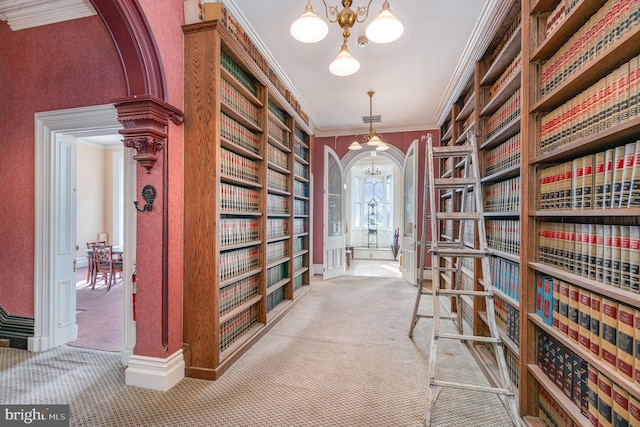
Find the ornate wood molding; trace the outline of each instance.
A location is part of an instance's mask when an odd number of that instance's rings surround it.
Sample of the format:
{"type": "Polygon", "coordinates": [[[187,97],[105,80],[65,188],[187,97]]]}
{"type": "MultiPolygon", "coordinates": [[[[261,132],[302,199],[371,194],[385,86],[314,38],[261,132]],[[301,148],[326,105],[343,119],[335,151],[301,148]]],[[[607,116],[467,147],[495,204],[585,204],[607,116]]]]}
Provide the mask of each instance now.
{"type": "Polygon", "coordinates": [[[146,168],[148,173],[157,161],[159,151],[163,149],[166,143],[169,120],[179,125],[183,123],[184,117],[181,111],[167,103],[150,95],[143,95],[110,100],[117,109],[118,120],[125,127],[119,131],[124,137],[124,146],[136,149],[137,154],[133,158],[146,168]]]}

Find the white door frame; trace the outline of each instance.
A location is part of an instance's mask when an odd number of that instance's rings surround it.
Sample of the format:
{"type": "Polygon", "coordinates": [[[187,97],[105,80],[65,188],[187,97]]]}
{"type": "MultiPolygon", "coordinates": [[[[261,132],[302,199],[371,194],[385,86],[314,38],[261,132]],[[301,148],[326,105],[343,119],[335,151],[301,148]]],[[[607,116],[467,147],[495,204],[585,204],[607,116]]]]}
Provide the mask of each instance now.
{"type": "MultiPolygon", "coordinates": [[[[123,127],[117,120],[117,112],[112,104],[100,105],[45,112],[35,114],[35,184],[34,269],[34,336],[29,338],[28,349],[34,352],[40,352],[53,348],[55,340],[55,324],[53,316],[56,300],[50,291],[53,278],[53,256],[50,249],[53,245],[52,204],[50,183],[54,181],[55,167],[53,153],[57,134],[65,134],[77,137],[115,133],[123,127]]],[[[125,278],[123,282],[124,327],[122,351],[122,361],[126,365],[135,345],[135,324],[132,320],[131,301],[131,276],[135,262],[135,238],[136,218],[134,209],[125,209],[124,220],[125,242],[124,251],[127,255],[123,273],[125,278]]],[[[125,147],[124,194],[125,206],[130,206],[135,198],[135,179],[136,165],[133,159],[133,150],[125,147]]]]}
{"type": "Polygon", "coordinates": [[[413,176],[413,192],[410,196],[413,200],[412,206],[407,206],[406,200],[403,201],[405,211],[403,217],[403,227],[401,235],[402,271],[402,275],[403,279],[412,284],[416,285],[416,275],[419,268],[417,254],[418,254],[417,245],[418,213],[418,187],[421,185],[418,182],[418,157],[419,149],[418,140],[415,139],[407,151],[402,169],[403,173],[403,199],[405,196],[407,183],[405,178],[410,155],[413,156],[412,162],[413,176]],[[412,208],[412,212],[413,224],[407,224],[405,221],[407,210],[412,208]]]}
{"type": "Polygon", "coordinates": [[[326,145],[324,148],[324,220],[323,235],[324,239],[323,252],[323,280],[325,280],[340,276],[345,273],[345,226],[344,228],[345,210],[344,173],[341,161],[336,152],[326,145]],[[341,196],[340,211],[339,234],[329,235],[329,178],[330,180],[328,168],[330,158],[333,159],[337,164],[340,170],[340,188],[341,196]]]}

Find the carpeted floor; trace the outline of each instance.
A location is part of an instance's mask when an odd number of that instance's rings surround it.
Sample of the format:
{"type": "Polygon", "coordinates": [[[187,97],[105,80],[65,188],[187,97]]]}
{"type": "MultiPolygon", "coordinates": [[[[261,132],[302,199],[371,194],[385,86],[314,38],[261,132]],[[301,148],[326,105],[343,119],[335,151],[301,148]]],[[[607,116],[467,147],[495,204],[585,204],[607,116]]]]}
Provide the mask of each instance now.
{"type": "Polygon", "coordinates": [[[76,297],[76,323],[78,327],[78,340],[66,344],[75,347],[105,351],[118,352],[122,351],[123,321],[123,279],[119,277],[109,291],[103,281],[99,281],[92,291],[90,283],[86,283],[86,268],[77,270],[76,297]]]}
{"type": "MultiPolygon", "coordinates": [[[[344,276],[330,281],[313,280],[311,288],[295,307],[218,380],[214,382],[186,378],[168,392],[157,392],[124,385],[124,368],[119,365],[119,354],[65,347],[38,354],[12,349],[0,349],[0,373],[4,384],[0,390],[0,404],[70,404],[72,426],[387,426],[422,426],[425,406],[426,371],[430,321],[421,319],[416,328],[413,341],[407,337],[416,289],[400,279],[353,277],[344,276]]],[[[432,426],[510,426],[504,409],[496,396],[478,393],[444,390],[436,403],[432,426]]],[[[459,342],[439,346],[440,378],[487,384],[465,346],[459,342]]]]}

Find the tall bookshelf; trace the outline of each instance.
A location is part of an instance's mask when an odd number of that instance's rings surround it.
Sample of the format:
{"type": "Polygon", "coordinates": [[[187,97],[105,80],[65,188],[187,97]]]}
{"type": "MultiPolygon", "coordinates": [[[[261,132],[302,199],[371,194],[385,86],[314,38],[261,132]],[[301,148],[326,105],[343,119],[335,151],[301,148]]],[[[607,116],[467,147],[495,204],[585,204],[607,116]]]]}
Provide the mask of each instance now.
{"type": "Polygon", "coordinates": [[[236,22],[220,4],[216,4],[218,19],[184,26],[185,40],[185,211],[183,344],[187,376],[204,379],[216,379],[276,322],[309,287],[309,250],[310,196],[309,179],[310,131],[307,117],[236,22]]]}
{"type": "MultiPolygon", "coordinates": [[[[637,1],[605,1],[523,0],[524,32],[530,35],[523,50],[528,85],[523,104],[527,111],[522,123],[527,143],[523,145],[523,230],[530,238],[522,247],[523,290],[522,299],[527,301],[526,316],[521,316],[526,341],[521,353],[524,359],[522,387],[531,397],[521,412],[547,425],[558,419],[567,425],[623,425],[640,406],[640,367],[633,355],[634,321],[640,313],[639,272],[630,266],[640,263],[639,203],[634,172],[640,174],[640,157],[636,142],[640,137],[640,121],[638,113],[638,77],[640,49],[640,11],[637,1]],[[541,309],[535,304],[539,297],[543,302],[541,309]]],[[[640,337],[636,328],[635,341],[640,337]]]]}
{"type": "MultiPolygon", "coordinates": [[[[640,340],[640,271],[635,266],[640,264],[640,117],[638,108],[640,76],[640,3],[623,0],[515,0],[474,71],[475,129],[479,144],[486,225],[491,255],[496,311],[513,381],[518,387],[520,412],[527,425],[623,425],[640,412],[640,366],[637,345],[640,340]]],[[[459,117],[466,104],[457,98],[442,123],[442,132],[453,144],[463,137],[459,117]]],[[[469,325],[477,333],[483,333],[484,313],[480,302],[474,305],[474,316],[469,325]]],[[[475,347],[482,365],[491,377],[493,358],[480,344],[475,347]]]]}
{"type": "MultiPolygon", "coordinates": [[[[521,48],[522,30],[520,1],[513,1],[493,39],[475,69],[475,88],[478,99],[478,124],[477,128],[483,207],[494,297],[494,302],[498,332],[503,342],[506,362],[510,378],[515,388],[519,389],[520,365],[520,292],[519,288],[520,208],[520,136],[522,77],[521,48]]],[[[479,344],[474,347],[487,373],[495,379],[497,366],[491,346],[479,344]]],[[[489,335],[484,299],[478,299],[475,312],[474,333],[481,335],[489,335]]],[[[477,282],[482,281],[478,274],[477,282]]]]}

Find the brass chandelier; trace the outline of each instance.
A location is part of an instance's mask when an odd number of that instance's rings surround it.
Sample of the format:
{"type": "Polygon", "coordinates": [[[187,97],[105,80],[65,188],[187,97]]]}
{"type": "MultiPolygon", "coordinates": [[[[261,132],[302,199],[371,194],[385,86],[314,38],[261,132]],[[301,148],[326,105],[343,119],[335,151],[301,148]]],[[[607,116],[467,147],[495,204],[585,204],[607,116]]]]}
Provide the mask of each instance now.
{"type": "Polygon", "coordinates": [[[361,150],[363,145],[365,144],[369,146],[374,147],[376,151],[384,151],[389,149],[389,146],[383,141],[382,136],[376,133],[372,126],[373,119],[372,110],[372,98],[374,94],[374,91],[369,91],[368,94],[370,98],[369,132],[368,135],[362,136],[363,143],[358,142],[359,135],[356,136],[353,142],[349,145],[348,149],[353,151],[354,150],[361,150]]]}
{"type": "MultiPolygon", "coordinates": [[[[350,30],[355,24],[364,22],[368,17],[370,6],[373,0],[369,1],[366,7],[358,6],[356,10],[351,9],[352,0],[342,0],[343,9],[339,11],[337,6],[328,6],[325,0],[321,0],[324,4],[327,20],[331,23],[337,23],[343,29],[343,42],[339,54],[331,63],[329,67],[331,73],[338,76],[347,76],[353,74],[359,70],[361,64],[348,52],[347,43],[350,36],[350,30]]],[[[397,40],[402,34],[404,29],[403,25],[390,11],[389,2],[385,0],[379,14],[367,27],[365,32],[367,39],[377,43],[387,43],[397,40]]],[[[308,0],[305,11],[290,27],[290,33],[296,40],[306,43],[314,43],[324,39],[328,33],[328,24],[315,14],[310,0],[308,0]]]]}

